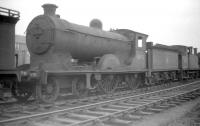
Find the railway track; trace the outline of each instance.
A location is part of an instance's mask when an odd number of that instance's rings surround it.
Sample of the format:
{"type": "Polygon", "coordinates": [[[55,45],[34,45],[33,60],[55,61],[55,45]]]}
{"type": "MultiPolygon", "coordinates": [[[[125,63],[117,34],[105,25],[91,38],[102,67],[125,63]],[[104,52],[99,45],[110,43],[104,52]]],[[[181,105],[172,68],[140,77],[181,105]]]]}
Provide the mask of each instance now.
{"type": "MultiPolygon", "coordinates": [[[[157,90],[164,88],[169,88],[174,87],[176,86],[185,84],[185,83],[175,82],[171,83],[167,83],[162,85],[157,85],[149,87],[140,88],[135,90],[131,90],[116,92],[112,94],[91,94],[91,95],[85,98],[81,98],[81,99],[75,97],[74,98],[72,94],[61,94],[60,99],[56,101],[58,104],[62,102],[63,105],[63,102],[69,103],[69,102],[73,103],[75,102],[79,102],[86,101],[88,98],[89,97],[89,99],[97,99],[97,97],[99,101],[101,96],[102,100],[107,100],[111,98],[119,97],[123,96],[136,95],[140,93],[149,92],[157,90]]],[[[9,99],[4,101],[0,101],[0,106],[10,106],[18,104],[24,104],[15,100],[14,98],[10,97],[9,99]]],[[[31,104],[35,102],[35,100],[32,96],[26,103],[27,104],[31,104]]],[[[186,83],[193,82],[195,80],[191,80],[186,83]]]]}
{"type": "MultiPolygon", "coordinates": [[[[4,115],[5,112],[7,116],[5,117],[10,118],[12,118],[20,116],[21,111],[29,111],[29,114],[33,114],[44,112],[54,111],[55,110],[68,108],[95,103],[111,100],[123,97],[126,97],[140,94],[154,91],[162,89],[171,88],[179,85],[183,85],[183,83],[175,82],[173,83],[168,83],[166,84],[149,87],[141,88],[133,91],[133,90],[118,92],[111,94],[97,95],[93,95],[89,97],[79,99],[73,98],[67,98],[65,97],[56,101],[52,104],[47,104],[41,103],[32,99],[26,102],[27,103],[9,102],[4,102],[0,103],[0,115],[4,115]],[[34,113],[32,112],[30,112],[34,110],[34,113]]],[[[1,120],[1,116],[0,116],[0,120],[1,120]]],[[[24,115],[23,112],[22,115],[24,115]]]]}
{"type": "MultiPolygon", "coordinates": [[[[49,107],[50,111],[42,110],[36,106],[29,109],[25,108],[20,111],[16,111],[16,113],[2,113],[0,116],[0,124],[7,126],[14,126],[18,125],[23,126],[46,126],[57,125],[61,126],[68,125],[74,126],[83,125],[127,125],[131,123],[135,120],[140,120],[146,115],[150,115],[167,109],[168,108],[172,107],[200,96],[200,81],[182,85],[181,85],[167,89],[135,95],[126,96],[109,100],[96,102],[88,102],[89,100],[84,104],[69,103],[70,106],[61,107],[56,109],[52,109],[49,107]]],[[[48,104],[47,106],[48,110],[48,104]]]]}

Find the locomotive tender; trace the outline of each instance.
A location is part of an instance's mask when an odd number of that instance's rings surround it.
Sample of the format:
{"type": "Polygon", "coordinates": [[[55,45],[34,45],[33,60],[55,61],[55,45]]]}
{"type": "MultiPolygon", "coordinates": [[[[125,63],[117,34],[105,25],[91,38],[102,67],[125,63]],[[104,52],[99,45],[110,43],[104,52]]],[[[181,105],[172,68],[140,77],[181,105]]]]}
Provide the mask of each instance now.
{"type": "Polygon", "coordinates": [[[21,100],[25,100],[29,98],[31,94],[32,93],[28,93],[27,86],[27,84],[21,81],[21,74],[20,70],[18,70],[16,66],[17,62],[17,60],[15,57],[15,25],[18,21],[20,16],[20,14],[18,11],[0,7],[0,100],[5,100],[12,95],[9,94],[12,94],[16,99],[21,100]],[[19,87],[22,86],[23,88],[19,87]]]}
{"type": "MultiPolygon", "coordinates": [[[[27,46],[30,53],[30,69],[24,71],[23,80],[34,87],[37,97],[44,102],[52,102],[58,97],[60,92],[69,92],[77,96],[82,97],[87,96],[88,93],[92,91],[98,91],[106,93],[112,93],[117,90],[122,88],[125,89],[129,88],[133,90],[134,89],[145,86],[150,86],[156,84],[160,84],[183,79],[195,78],[199,78],[199,69],[197,53],[197,49],[195,49],[195,53],[192,55],[192,48],[177,45],[173,46],[157,45],[153,46],[152,42],[146,43],[148,35],[130,30],[126,29],[120,29],[109,31],[102,31],[102,23],[98,19],[92,20],[89,27],[74,24],[60,18],[60,16],[55,14],[57,6],[53,4],[45,4],[42,6],[44,9],[44,14],[34,18],[28,26],[26,38],[27,46]]],[[[29,92],[32,92],[31,88],[29,92]]]]}

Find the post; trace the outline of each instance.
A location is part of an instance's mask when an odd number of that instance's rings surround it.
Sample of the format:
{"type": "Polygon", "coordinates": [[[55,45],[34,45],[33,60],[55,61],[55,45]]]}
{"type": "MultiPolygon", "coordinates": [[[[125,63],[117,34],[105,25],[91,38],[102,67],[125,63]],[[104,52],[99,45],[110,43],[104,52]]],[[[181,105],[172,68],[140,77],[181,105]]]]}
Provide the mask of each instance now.
{"type": "Polygon", "coordinates": [[[91,85],[91,76],[92,74],[91,73],[87,73],[86,76],[86,87],[87,89],[91,89],[92,88],[91,85]]]}

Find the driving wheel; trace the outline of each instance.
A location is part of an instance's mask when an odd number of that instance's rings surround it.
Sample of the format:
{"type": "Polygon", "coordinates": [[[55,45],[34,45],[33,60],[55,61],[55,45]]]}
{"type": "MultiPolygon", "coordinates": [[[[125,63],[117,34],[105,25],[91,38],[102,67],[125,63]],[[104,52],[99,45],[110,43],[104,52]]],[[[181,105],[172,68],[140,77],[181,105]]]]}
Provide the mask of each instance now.
{"type": "Polygon", "coordinates": [[[43,102],[47,103],[51,103],[55,101],[59,95],[60,89],[59,84],[55,81],[57,80],[50,78],[52,79],[49,79],[47,84],[42,84],[37,86],[36,90],[38,91],[36,91],[38,94],[38,98],[43,102]]]}
{"type": "Polygon", "coordinates": [[[102,80],[99,80],[98,83],[99,88],[104,92],[104,93],[109,94],[114,92],[118,85],[118,79],[113,75],[104,75],[102,78],[102,80]]]}
{"type": "Polygon", "coordinates": [[[134,76],[126,76],[125,79],[126,83],[127,83],[129,88],[132,90],[137,89],[139,85],[138,80],[138,78],[134,76]]]}

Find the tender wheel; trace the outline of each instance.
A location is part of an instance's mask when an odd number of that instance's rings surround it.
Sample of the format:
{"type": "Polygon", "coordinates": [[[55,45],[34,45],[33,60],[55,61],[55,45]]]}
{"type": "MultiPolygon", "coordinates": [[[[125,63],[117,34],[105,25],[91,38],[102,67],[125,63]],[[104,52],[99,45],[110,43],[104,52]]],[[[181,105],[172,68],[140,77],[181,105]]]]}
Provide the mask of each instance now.
{"type": "Polygon", "coordinates": [[[138,79],[136,75],[131,75],[133,76],[130,75],[128,76],[126,76],[125,79],[126,83],[127,83],[129,88],[132,90],[137,89],[139,86],[138,79]]]}
{"type": "Polygon", "coordinates": [[[12,85],[11,92],[14,98],[16,98],[18,101],[23,102],[27,101],[33,93],[33,89],[29,82],[24,81],[26,82],[21,81],[23,82],[14,82],[10,81],[10,83],[14,83],[12,85]]]}
{"type": "Polygon", "coordinates": [[[59,95],[60,89],[59,85],[56,81],[55,79],[49,79],[47,84],[42,84],[37,86],[36,91],[37,89],[36,93],[37,91],[39,100],[41,100],[43,102],[47,103],[51,103],[55,101],[59,95]]]}
{"type": "Polygon", "coordinates": [[[86,97],[88,94],[88,90],[86,86],[86,82],[85,78],[76,78],[72,80],[72,93],[80,98],[86,97]]]}
{"type": "Polygon", "coordinates": [[[98,81],[98,85],[101,90],[105,93],[108,94],[113,93],[116,89],[118,85],[118,82],[119,84],[118,78],[113,75],[106,75],[102,77],[102,80],[98,81]]]}

